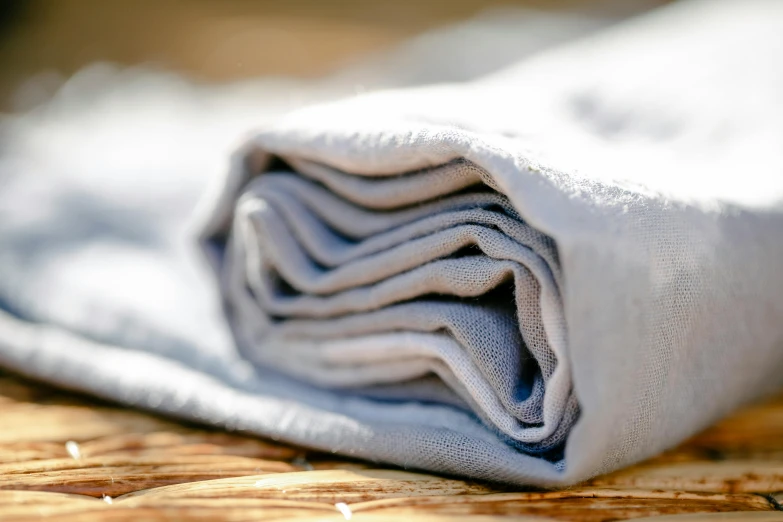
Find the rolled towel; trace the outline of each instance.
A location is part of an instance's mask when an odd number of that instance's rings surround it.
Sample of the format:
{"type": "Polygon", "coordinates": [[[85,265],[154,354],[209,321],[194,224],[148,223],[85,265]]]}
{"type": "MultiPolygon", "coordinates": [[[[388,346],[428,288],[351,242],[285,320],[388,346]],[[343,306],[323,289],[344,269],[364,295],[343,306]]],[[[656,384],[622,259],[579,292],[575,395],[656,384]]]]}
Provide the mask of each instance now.
{"type": "MultiPolygon", "coordinates": [[[[234,210],[232,224],[209,239],[217,251],[226,302],[243,355],[255,363],[269,366],[322,386],[350,388],[386,384],[406,386],[408,381],[436,374],[485,422],[527,452],[562,454],[562,443],[578,414],[565,353],[565,322],[560,294],[560,269],[554,242],[522,221],[505,196],[483,189],[489,173],[469,162],[458,158],[439,166],[398,176],[366,179],[305,161],[290,160],[301,174],[265,173],[247,182],[229,182],[243,187],[234,210]]],[[[247,170],[243,168],[231,175],[242,177],[247,170]]]]}
{"type": "Polygon", "coordinates": [[[493,432],[516,450],[549,462],[557,472],[605,471],[668,447],[741,402],[781,385],[783,296],[783,219],[781,215],[783,82],[781,43],[783,10],[771,1],[749,4],[692,3],[678,6],[471,84],[379,93],[304,110],[261,132],[237,153],[211,207],[202,238],[220,283],[225,309],[242,355],[255,363],[321,386],[363,396],[383,385],[385,393],[416,388],[422,378],[431,384],[424,393],[407,395],[425,401],[453,394],[452,404],[476,415],[493,432]]]}
{"type": "MultiPolygon", "coordinates": [[[[371,93],[297,111],[255,133],[236,153],[199,212],[198,239],[212,266],[200,266],[192,230],[183,223],[213,161],[230,139],[276,103],[252,105],[242,90],[213,96],[164,82],[144,96],[91,99],[65,118],[57,103],[2,129],[0,213],[0,364],[32,376],[164,413],[338,453],[409,467],[517,484],[566,485],[640,460],[672,446],[733,409],[783,386],[783,83],[783,4],[773,0],[680,3],[585,39],[522,60],[509,69],[466,83],[371,93]]],[[[134,83],[119,75],[119,90],[134,83]]]]}

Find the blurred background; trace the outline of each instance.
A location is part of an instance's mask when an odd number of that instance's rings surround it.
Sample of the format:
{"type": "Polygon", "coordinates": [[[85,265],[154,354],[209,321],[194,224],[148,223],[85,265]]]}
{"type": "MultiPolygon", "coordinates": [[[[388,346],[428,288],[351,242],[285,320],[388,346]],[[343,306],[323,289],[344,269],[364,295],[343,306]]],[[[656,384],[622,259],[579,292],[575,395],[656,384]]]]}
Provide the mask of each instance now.
{"type": "Polygon", "coordinates": [[[666,3],[660,0],[408,0],[389,2],[354,0],[327,1],[309,0],[280,1],[268,0],[0,0],[0,112],[13,112],[27,109],[51,95],[65,79],[89,64],[107,62],[123,66],[145,65],[182,74],[199,82],[231,82],[248,78],[278,76],[306,79],[321,76],[434,28],[452,25],[489,11],[525,9],[559,12],[607,13],[623,17],[666,3]]]}

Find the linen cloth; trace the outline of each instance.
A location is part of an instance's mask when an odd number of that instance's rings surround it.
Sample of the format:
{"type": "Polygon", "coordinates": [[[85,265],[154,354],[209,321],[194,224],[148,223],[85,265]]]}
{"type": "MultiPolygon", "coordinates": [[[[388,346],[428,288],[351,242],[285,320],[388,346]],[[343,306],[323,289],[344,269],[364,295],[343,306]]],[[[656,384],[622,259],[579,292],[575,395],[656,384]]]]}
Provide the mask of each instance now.
{"type": "Polygon", "coordinates": [[[35,148],[57,132],[54,124],[5,155],[2,206],[0,363],[32,375],[164,412],[328,450],[401,465],[511,483],[549,486],[570,483],[634,462],[673,445],[743,403],[783,385],[783,206],[783,6],[774,0],[750,2],[687,2],[520,61],[507,69],[472,82],[372,93],[297,111],[253,134],[232,158],[228,175],[217,179],[199,214],[198,234],[216,275],[215,288],[190,245],[193,237],[180,219],[202,186],[188,181],[202,165],[196,152],[174,172],[139,173],[137,179],[101,178],[102,168],[137,173],[140,154],[104,155],[98,146],[78,164],[61,164],[51,148],[35,148]],[[54,170],[93,168],[94,177],[65,176],[29,182],[39,164],[54,170]]]}

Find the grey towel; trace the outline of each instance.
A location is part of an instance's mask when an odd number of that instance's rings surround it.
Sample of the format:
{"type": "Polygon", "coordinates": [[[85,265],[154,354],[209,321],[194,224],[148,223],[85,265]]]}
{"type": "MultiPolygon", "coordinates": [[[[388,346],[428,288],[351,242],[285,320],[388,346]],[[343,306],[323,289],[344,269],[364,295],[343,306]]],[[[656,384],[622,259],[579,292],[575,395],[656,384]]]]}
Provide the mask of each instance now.
{"type": "MultiPolygon", "coordinates": [[[[89,190],[66,181],[31,184],[29,176],[8,176],[2,203],[0,362],[33,375],[158,410],[338,452],[413,467],[522,484],[563,485],[637,461],[673,445],[739,405],[783,385],[783,215],[783,4],[759,0],[751,2],[692,2],[678,5],[529,59],[474,82],[372,93],[297,111],[255,133],[233,156],[228,175],[217,179],[200,212],[199,234],[217,283],[198,264],[187,230],[173,215],[184,215],[188,172],[163,178],[147,173],[129,184],[96,176],[89,190]],[[133,188],[144,182],[156,188],[151,199],[133,188]],[[224,313],[233,336],[221,327],[224,313]]],[[[3,162],[3,170],[20,173],[42,160],[21,154],[3,162]]],[[[140,161],[131,152],[110,162],[140,161]]],[[[102,158],[100,148],[84,162],[102,158]]]]}

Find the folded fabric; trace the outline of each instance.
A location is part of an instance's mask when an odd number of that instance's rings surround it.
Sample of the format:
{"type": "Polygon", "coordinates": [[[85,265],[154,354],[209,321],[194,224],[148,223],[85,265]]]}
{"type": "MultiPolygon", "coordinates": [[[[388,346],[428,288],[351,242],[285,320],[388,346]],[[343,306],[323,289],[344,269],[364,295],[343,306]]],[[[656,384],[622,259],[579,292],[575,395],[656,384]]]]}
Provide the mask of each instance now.
{"type": "MultiPolygon", "coordinates": [[[[783,39],[783,5],[773,0],[747,2],[690,2],[671,6],[588,39],[531,57],[508,69],[473,82],[367,94],[298,111],[257,132],[232,158],[228,175],[217,180],[199,213],[199,237],[214,274],[200,268],[186,228],[169,216],[183,214],[188,172],[170,178],[145,199],[133,185],[158,179],[151,174],[126,185],[107,180],[94,197],[72,180],[34,185],[18,174],[6,180],[0,239],[0,363],[35,376],[163,412],[358,457],[484,479],[547,486],[571,483],[640,460],[675,444],[741,404],[783,386],[783,39]]],[[[24,161],[5,161],[2,170],[19,174],[29,167],[24,161]]]]}
{"type": "MultiPolygon", "coordinates": [[[[471,85],[384,93],[306,110],[257,135],[237,156],[205,228],[204,242],[219,277],[227,315],[242,353],[248,360],[315,384],[361,395],[365,387],[409,388],[418,379],[435,375],[489,428],[516,450],[542,458],[560,472],[568,467],[563,449],[584,404],[587,427],[599,409],[609,409],[608,423],[595,429],[610,441],[602,456],[618,460],[647,451],[638,445],[671,444],[670,434],[686,427],[676,440],[704,424],[695,420],[706,411],[722,411],[733,398],[709,396],[706,377],[745,382],[745,369],[725,364],[747,349],[778,368],[783,360],[780,330],[772,319],[783,311],[777,265],[783,261],[783,222],[779,221],[780,180],[769,179],[781,164],[781,126],[749,113],[732,84],[725,93],[689,100],[697,86],[685,65],[700,63],[696,76],[714,83],[737,64],[737,35],[754,28],[753,51],[783,58],[776,30],[782,28],[781,9],[759,3],[750,18],[726,26],[731,8],[714,13],[704,6],[688,6],[528,63],[471,85]],[[763,173],[751,192],[773,190],[772,206],[741,210],[735,194],[715,194],[701,183],[717,177],[728,184],[747,183],[721,165],[734,147],[731,139],[716,137],[709,109],[718,110],[733,133],[756,132],[760,123],[767,144],[752,152],[763,173]],[[664,64],[682,93],[673,97],[665,80],[644,85],[652,70],[633,76],[628,56],[664,64]],[[696,34],[677,34],[677,23],[706,16],[696,34]],[[559,167],[563,155],[575,155],[586,174],[559,167]],[[695,389],[691,398],[680,388],[668,399],[665,389],[674,381],[695,389]],[[699,185],[688,195],[678,187],[684,177],[699,185]],[[710,42],[709,61],[699,60],[704,42],[710,42]],[[574,390],[572,374],[591,383],[574,390]],[[660,38],[675,33],[678,50],[660,38]],[[760,14],[774,15],[772,24],[754,20],[760,14]],[[623,176],[645,188],[622,185],[623,176]],[[622,76],[603,76],[605,70],[622,71],[622,76]],[[656,163],[652,180],[648,160],[656,163]],[[712,99],[730,105],[718,109],[712,99]],[[657,156],[675,156],[663,164],[657,156]],[[753,275],[742,265],[753,262],[753,275]]],[[[781,71],[752,73],[744,81],[781,86],[781,71]]],[[[779,92],[765,100],[778,115],[783,97],[779,92]]],[[[766,370],[760,389],[783,382],[766,370]]],[[[747,388],[731,391],[736,396],[756,393],[747,388]]]]}
{"type": "Polygon", "coordinates": [[[230,181],[230,186],[243,186],[225,247],[221,240],[227,230],[220,230],[217,240],[218,255],[225,251],[225,268],[221,276],[239,344],[248,359],[323,386],[355,387],[406,382],[435,373],[490,425],[529,452],[548,452],[560,447],[579,410],[571,392],[570,377],[564,357],[565,323],[557,280],[561,279],[554,243],[522,221],[505,198],[494,192],[470,191],[448,196],[464,187],[479,184],[486,174],[468,162],[456,160],[435,168],[405,176],[364,181],[312,163],[293,161],[298,171],[368,209],[352,205],[310,181],[282,173],[264,174],[249,183],[230,181]]]}

